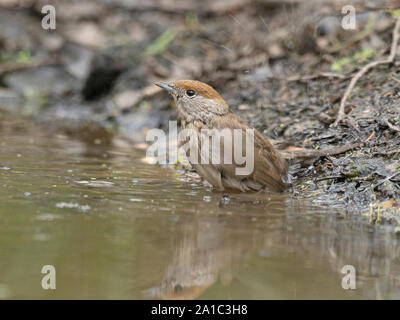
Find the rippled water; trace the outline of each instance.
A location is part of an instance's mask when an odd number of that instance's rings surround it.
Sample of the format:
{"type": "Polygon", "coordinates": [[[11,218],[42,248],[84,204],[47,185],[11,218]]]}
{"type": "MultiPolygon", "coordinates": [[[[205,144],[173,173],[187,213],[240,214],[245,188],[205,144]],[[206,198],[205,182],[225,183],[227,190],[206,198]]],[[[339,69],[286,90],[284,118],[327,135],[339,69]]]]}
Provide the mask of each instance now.
{"type": "Polygon", "coordinates": [[[0,298],[79,298],[141,299],[145,298],[262,299],[391,298],[400,299],[400,258],[399,239],[391,230],[373,226],[359,216],[310,206],[305,202],[295,201],[284,195],[246,194],[233,194],[226,198],[201,183],[196,177],[174,169],[147,165],[140,160],[145,153],[126,148],[105,146],[98,140],[94,146],[64,135],[51,133],[24,120],[0,115],[0,298]],[[356,290],[344,290],[341,285],[344,275],[340,271],[344,265],[354,265],[357,273],[356,290]],[[41,284],[43,275],[41,271],[44,265],[53,265],[56,270],[56,290],[43,290],[41,284]]]}

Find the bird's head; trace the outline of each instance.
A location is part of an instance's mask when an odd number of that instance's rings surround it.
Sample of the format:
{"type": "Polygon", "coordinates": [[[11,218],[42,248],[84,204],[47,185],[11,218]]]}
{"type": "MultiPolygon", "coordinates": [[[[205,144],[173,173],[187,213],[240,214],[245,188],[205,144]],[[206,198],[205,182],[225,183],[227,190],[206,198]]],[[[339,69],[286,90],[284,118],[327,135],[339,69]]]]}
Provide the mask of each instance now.
{"type": "Polygon", "coordinates": [[[180,117],[184,120],[189,122],[195,120],[208,121],[214,117],[223,116],[229,112],[229,108],[227,104],[217,91],[207,84],[199,81],[191,80],[180,80],[170,84],[161,82],[155,84],[169,92],[174,98],[178,111],[180,117]]]}

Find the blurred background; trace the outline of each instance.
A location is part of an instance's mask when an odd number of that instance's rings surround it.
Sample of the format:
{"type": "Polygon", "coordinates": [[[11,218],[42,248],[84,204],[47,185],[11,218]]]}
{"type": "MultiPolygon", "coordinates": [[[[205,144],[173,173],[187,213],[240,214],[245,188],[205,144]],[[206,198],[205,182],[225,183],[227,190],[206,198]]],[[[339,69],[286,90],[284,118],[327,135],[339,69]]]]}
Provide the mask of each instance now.
{"type": "MultiPolygon", "coordinates": [[[[370,1],[234,0],[197,1],[187,0],[118,0],[80,1],[0,0],[0,101],[2,108],[33,116],[51,126],[75,130],[88,126],[104,128],[111,132],[122,132],[130,139],[142,142],[145,129],[165,126],[169,119],[175,119],[176,115],[167,96],[152,85],[152,81],[175,79],[198,79],[215,87],[234,109],[241,111],[257,126],[267,130],[268,135],[279,136],[286,130],[285,137],[292,137],[292,125],[273,116],[278,111],[280,118],[287,104],[296,104],[298,109],[304,104],[315,105],[335,102],[333,95],[340,92],[327,92],[328,97],[316,96],[315,91],[327,91],[325,87],[318,86],[312,82],[307,86],[280,80],[294,80],[302,75],[318,77],[318,72],[348,74],[360,63],[379,55],[387,48],[393,21],[390,10],[399,5],[395,0],[370,1]],[[43,6],[49,4],[56,8],[56,30],[44,30],[41,26],[43,6]],[[344,5],[351,5],[357,10],[355,30],[344,30],[341,26],[343,15],[340,11],[344,5]],[[305,95],[315,94],[314,101],[305,95]],[[286,128],[278,128],[283,123],[286,128]]],[[[327,114],[323,120],[327,122],[332,121],[327,114]]],[[[329,83],[342,89],[339,83],[329,83]]]]}

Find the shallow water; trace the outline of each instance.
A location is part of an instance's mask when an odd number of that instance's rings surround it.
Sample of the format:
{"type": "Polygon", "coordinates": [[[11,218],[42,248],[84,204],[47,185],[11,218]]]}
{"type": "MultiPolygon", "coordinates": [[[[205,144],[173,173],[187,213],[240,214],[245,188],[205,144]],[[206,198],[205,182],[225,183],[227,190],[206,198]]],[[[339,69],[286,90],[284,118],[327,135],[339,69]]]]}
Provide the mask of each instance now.
{"type": "Polygon", "coordinates": [[[188,175],[182,171],[145,164],[140,160],[145,153],[119,147],[103,146],[100,140],[93,146],[64,135],[51,133],[25,120],[0,115],[0,298],[93,299],[193,298],[206,299],[338,299],[400,299],[400,258],[399,239],[391,229],[369,225],[367,219],[354,214],[315,207],[306,202],[295,201],[284,195],[246,194],[234,194],[227,198],[205,186],[194,176],[188,175]],[[341,268],[346,265],[353,265],[356,270],[356,290],[343,290],[341,268]],[[44,290],[41,285],[43,275],[41,271],[44,265],[53,265],[56,270],[56,290],[44,290]]]}

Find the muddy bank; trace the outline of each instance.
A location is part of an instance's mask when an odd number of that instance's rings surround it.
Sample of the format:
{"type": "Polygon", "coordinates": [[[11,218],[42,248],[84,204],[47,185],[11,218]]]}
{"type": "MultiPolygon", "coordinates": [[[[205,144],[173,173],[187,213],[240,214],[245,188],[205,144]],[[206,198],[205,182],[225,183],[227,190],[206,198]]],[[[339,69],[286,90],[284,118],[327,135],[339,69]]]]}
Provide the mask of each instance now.
{"type": "Polygon", "coordinates": [[[281,2],[265,0],[207,1],[200,8],[197,1],[99,1],[34,1],[0,0],[0,108],[11,113],[24,114],[51,130],[64,132],[79,137],[88,144],[107,145],[123,140],[132,145],[143,142],[146,130],[153,128],[167,129],[168,121],[176,118],[176,112],[169,98],[154,85],[151,81],[188,78],[201,80],[214,86],[234,110],[270,138],[286,142],[293,147],[323,150],[355,141],[364,142],[364,146],[342,155],[318,158],[306,164],[292,163],[290,171],[294,178],[293,188],[289,191],[293,198],[310,198],[319,205],[341,207],[364,214],[374,223],[397,224],[399,220],[400,178],[399,172],[400,142],[400,96],[399,49],[393,62],[373,68],[358,81],[347,102],[345,119],[336,127],[331,126],[337,117],[340,101],[353,74],[368,62],[385,58],[389,54],[395,20],[399,15],[397,1],[316,1],[301,1],[281,2]],[[57,30],[41,29],[41,6],[51,3],[57,11],[57,30]],[[343,4],[353,4],[357,11],[355,30],[344,30],[341,26],[343,4]]]}

